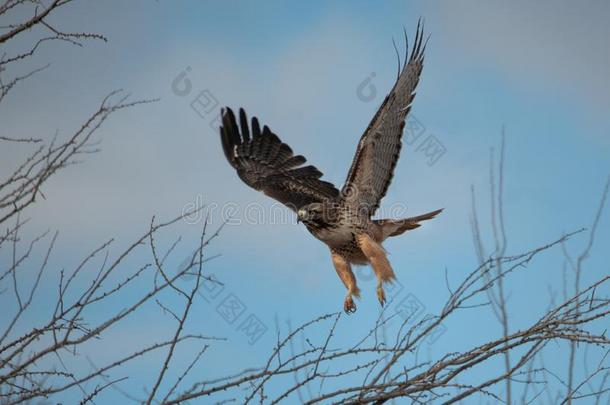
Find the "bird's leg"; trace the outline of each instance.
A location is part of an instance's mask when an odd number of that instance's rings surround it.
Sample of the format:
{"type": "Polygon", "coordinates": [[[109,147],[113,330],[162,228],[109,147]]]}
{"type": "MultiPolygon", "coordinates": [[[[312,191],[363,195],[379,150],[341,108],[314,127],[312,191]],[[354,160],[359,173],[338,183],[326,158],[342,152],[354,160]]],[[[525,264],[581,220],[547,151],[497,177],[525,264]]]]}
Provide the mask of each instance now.
{"type": "Polygon", "coordinates": [[[380,303],[382,306],[386,303],[385,293],[383,289],[383,282],[390,282],[395,279],[395,275],[387,258],[385,251],[381,245],[366,234],[359,234],[356,238],[358,245],[371,265],[377,277],[377,295],[380,303]]]}
{"type": "Polygon", "coordinates": [[[355,277],[351,269],[351,266],[345,258],[339,254],[331,250],[331,255],[333,263],[338,275],[348,290],[344,303],[344,310],[348,315],[356,311],[356,306],[353,301],[353,296],[358,297],[360,296],[360,290],[357,286],[355,277]]]}

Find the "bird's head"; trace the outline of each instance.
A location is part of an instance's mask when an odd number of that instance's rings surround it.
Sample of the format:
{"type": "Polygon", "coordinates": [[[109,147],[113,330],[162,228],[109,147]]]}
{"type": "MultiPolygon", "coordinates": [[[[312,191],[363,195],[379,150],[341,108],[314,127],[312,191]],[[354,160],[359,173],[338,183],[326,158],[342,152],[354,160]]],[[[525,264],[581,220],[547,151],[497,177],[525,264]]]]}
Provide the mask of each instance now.
{"type": "Polygon", "coordinates": [[[323,217],[324,212],[322,204],[318,203],[312,203],[302,207],[298,209],[297,214],[297,221],[306,223],[315,223],[321,221],[323,217]]]}

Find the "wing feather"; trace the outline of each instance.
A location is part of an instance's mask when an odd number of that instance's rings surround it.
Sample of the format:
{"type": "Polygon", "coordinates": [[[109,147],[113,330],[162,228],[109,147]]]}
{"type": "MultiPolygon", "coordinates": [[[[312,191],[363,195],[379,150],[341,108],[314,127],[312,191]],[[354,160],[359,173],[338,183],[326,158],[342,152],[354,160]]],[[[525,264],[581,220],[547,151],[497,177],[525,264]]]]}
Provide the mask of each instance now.
{"type": "Polygon", "coordinates": [[[343,198],[357,206],[359,210],[369,216],[373,215],[379,206],[380,200],[384,197],[391,182],[396,164],[398,160],[402,144],[401,140],[406,118],[415,95],[415,91],[423,67],[425,44],[423,37],[423,26],[418,22],[416,37],[410,56],[401,70],[393,87],[386,97],[359,141],[356,153],[342,191],[343,198]]]}
{"type": "Polygon", "coordinates": [[[245,111],[240,108],[239,115],[239,127],[234,113],[229,107],[222,111],[222,125],[220,129],[221,141],[225,155],[230,164],[235,168],[240,178],[249,186],[279,201],[295,211],[307,204],[339,197],[339,192],[332,183],[321,180],[322,174],[315,166],[302,166],[307,160],[301,155],[294,155],[292,149],[266,126],[261,131],[259,122],[256,117],[252,117],[250,129],[245,111]]]}

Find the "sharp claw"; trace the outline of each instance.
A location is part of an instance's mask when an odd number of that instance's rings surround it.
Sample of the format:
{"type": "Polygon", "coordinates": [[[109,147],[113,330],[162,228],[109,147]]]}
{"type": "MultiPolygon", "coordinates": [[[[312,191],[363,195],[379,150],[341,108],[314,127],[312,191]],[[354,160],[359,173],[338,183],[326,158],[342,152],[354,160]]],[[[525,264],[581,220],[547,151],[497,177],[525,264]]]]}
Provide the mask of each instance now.
{"type": "Polygon", "coordinates": [[[351,314],[356,312],[356,305],[355,305],[351,296],[347,296],[344,302],[344,311],[347,315],[351,315],[351,314]]]}

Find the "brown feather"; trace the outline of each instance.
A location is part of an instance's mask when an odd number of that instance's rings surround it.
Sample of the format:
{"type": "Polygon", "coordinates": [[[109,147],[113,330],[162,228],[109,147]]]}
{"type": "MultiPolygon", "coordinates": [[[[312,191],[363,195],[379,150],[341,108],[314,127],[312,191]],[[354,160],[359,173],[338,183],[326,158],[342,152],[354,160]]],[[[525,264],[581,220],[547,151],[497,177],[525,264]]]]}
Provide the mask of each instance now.
{"type": "Polygon", "coordinates": [[[229,162],[236,170],[239,177],[249,186],[281,202],[295,211],[305,205],[315,202],[321,202],[338,197],[339,192],[333,184],[319,179],[323,174],[314,166],[302,166],[307,160],[301,155],[294,156],[292,149],[284,143],[265,125],[261,131],[257,117],[252,118],[250,131],[246,114],[242,108],[239,112],[239,123],[230,107],[223,110],[222,124],[220,132],[223,149],[226,157],[229,162]]]}
{"type": "Polygon", "coordinates": [[[374,220],[373,222],[380,227],[382,236],[381,239],[382,241],[391,236],[396,236],[401,234],[408,230],[412,230],[421,226],[419,222],[431,219],[444,210],[440,209],[428,213],[413,217],[397,220],[388,219],[374,220]]]}
{"type": "Polygon", "coordinates": [[[401,140],[406,118],[415,95],[415,90],[423,67],[425,43],[423,41],[423,27],[418,23],[416,38],[409,60],[404,66],[391,91],[386,97],[361,138],[343,189],[342,193],[347,200],[369,215],[373,215],[379,206],[380,200],[384,197],[391,182],[396,164],[398,160],[402,144],[401,140]]]}

